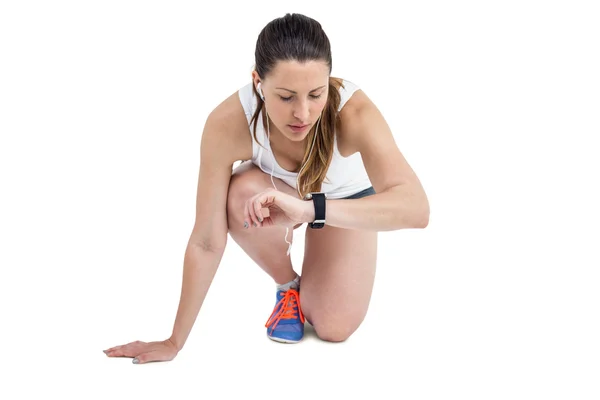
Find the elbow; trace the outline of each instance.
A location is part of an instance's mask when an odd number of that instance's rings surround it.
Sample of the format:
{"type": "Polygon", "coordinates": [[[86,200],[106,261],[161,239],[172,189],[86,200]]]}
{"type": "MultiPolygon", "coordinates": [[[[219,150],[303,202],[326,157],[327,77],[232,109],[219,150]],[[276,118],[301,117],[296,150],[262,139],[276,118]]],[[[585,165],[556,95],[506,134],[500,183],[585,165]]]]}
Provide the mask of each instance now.
{"type": "Polygon", "coordinates": [[[427,227],[429,223],[430,211],[430,209],[429,204],[427,200],[425,200],[419,209],[420,210],[414,214],[417,216],[415,223],[415,228],[419,229],[423,229],[427,227]]]}
{"type": "Polygon", "coordinates": [[[418,218],[415,224],[414,228],[419,229],[423,229],[427,227],[429,223],[429,214],[427,211],[427,213],[420,216],[420,218],[418,218]]]}
{"type": "Polygon", "coordinates": [[[203,251],[209,253],[222,254],[225,249],[225,243],[216,243],[212,241],[208,240],[201,240],[199,241],[192,241],[188,244],[203,251]]]}
{"type": "Polygon", "coordinates": [[[430,209],[429,202],[427,197],[423,190],[409,190],[410,195],[402,194],[397,204],[396,214],[396,218],[393,218],[392,230],[409,228],[410,229],[424,229],[429,225],[430,209]]]}
{"type": "Polygon", "coordinates": [[[429,204],[427,200],[426,200],[419,203],[410,214],[411,216],[405,223],[405,227],[416,229],[423,229],[427,227],[429,223],[430,211],[429,204]]]}
{"type": "Polygon", "coordinates": [[[218,253],[216,254],[222,253],[225,249],[227,241],[227,236],[218,240],[214,239],[219,235],[213,235],[209,236],[205,235],[192,234],[188,242],[188,246],[192,246],[201,250],[205,252],[218,253]]]}
{"type": "Polygon", "coordinates": [[[407,229],[423,229],[427,227],[429,223],[429,210],[423,211],[416,211],[407,215],[406,211],[397,213],[398,217],[395,221],[392,230],[407,229]]]}

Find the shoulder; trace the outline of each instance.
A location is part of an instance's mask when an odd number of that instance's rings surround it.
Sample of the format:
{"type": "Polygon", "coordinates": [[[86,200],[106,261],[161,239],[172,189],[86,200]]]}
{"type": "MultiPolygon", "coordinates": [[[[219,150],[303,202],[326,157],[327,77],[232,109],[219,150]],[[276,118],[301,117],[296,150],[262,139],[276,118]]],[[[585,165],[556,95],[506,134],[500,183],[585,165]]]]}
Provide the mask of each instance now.
{"type": "Polygon", "coordinates": [[[336,77],[331,77],[330,82],[340,95],[340,104],[338,108],[338,112],[342,110],[347,102],[354,97],[354,94],[360,91],[360,87],[353,82],[342,78],[336,77]]]}
{"type": "Polygon", "coordinates": [[[341,99],[339,114],[340,126],[339,124],[338,136],[340,152],[346,157],[357,152],[360,146],[357,142],[360,138],[360,133],[364,131],[364,126],[368,125],[369,121],[372,117],[373,109],[376,108],[374,104],[360,87],[354,82],[339,78],[335,78],[337,83],[339,84],[338,89],[340,91],[341,99]]]}
{"type": "Polygon", "coordinates": [[[205,143],[211,148],[220,149],[221,154],[226,153],[227,158],[234,162],[241,160],[246,160],[252,158],[252,145],[250,131],[246,112],[240,100],[240,93],[237,91],[230,95],[215,107],[208,115],[204,129],[202,140],[205,143]]]}
{"type": "Polygon", "coordinates": [[[254,83],[250,82],[243,86],[236,92],[238,100],[244,112],[247,116],[249,120],[253,113],[256,109],[258,105],[258,101],[254,93],[253,88],[253,84],[254,83]]]}
{"type": "Polygon", "coordinates": [[[331,77],[330,81],[340,94],[341,98],[341,102],[340,107],[343,110],[348,105],[350,109],[352,107],[356,107],[366,97],[359,85],[352,81],[345,79],[337,77],[331,77]]]}

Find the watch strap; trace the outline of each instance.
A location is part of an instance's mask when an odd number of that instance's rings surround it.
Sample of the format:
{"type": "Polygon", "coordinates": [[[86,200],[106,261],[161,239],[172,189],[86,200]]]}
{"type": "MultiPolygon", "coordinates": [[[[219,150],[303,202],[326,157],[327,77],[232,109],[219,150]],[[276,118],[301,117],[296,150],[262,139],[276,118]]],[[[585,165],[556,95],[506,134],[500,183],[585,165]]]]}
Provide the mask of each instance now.
{"type": "Polygon", "coordinates": [[[315,212],[315,218],[313,222],[308,223],[309,228],[318,229],[323,228],[325,224],[326,210],[326,197],[325,193],[310,193],[306,196],[313,201],[315,212]]]}

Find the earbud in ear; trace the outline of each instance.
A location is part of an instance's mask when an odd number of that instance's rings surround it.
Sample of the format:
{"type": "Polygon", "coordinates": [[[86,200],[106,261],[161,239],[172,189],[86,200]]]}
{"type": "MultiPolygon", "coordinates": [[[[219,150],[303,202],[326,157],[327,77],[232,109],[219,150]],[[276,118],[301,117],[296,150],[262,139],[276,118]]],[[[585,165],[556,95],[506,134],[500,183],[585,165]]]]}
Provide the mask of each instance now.
{"type": "Polygon", "coordinates": [[[264,96],[261,89],[261,82],[259,82],[257,86],[257,91],[259,94],[259,95],[264,102],[264,99],[265,101],[264,96]]]}

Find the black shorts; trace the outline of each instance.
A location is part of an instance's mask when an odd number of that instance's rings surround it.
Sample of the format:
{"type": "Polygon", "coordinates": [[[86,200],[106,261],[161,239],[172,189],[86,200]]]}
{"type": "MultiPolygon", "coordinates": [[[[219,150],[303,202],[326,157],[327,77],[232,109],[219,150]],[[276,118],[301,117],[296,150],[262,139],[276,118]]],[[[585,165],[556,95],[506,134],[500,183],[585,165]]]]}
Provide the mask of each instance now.
{"type": "Polygon", "coordinates": [[[372,195],[376,193],[373,187],[372,186],[368,188],[352,195],[347,197],[341,198],[344,199],[356,199],[372,195]]]}

